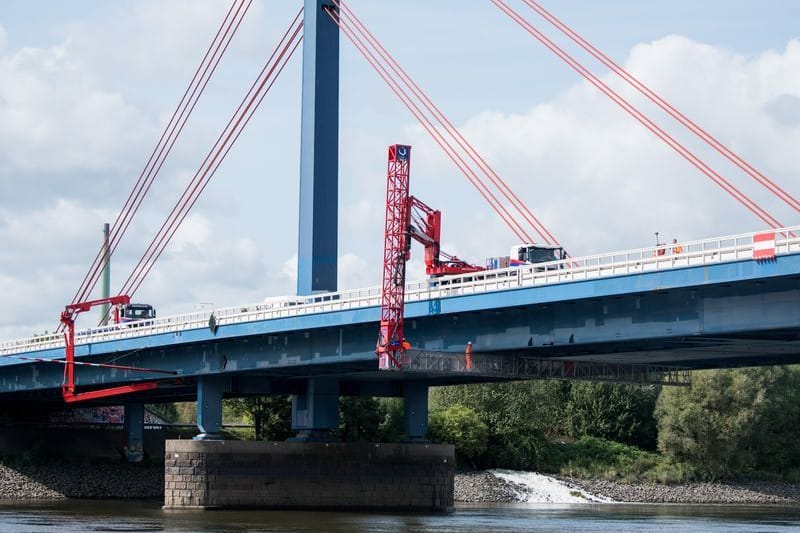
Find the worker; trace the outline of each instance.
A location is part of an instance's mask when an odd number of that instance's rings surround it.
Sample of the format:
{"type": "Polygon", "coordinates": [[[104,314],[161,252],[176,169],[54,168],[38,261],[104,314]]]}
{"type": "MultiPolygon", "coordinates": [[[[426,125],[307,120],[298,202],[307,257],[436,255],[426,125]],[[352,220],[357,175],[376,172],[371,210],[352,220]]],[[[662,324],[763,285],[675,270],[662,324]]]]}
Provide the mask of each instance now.
{"type": "Polygon", "coordinates": [[[408,340],[404,338],[401,345],[403,350],[406,351],[411,349],[411,345],[409,341],[406,341],[408,340]]]}
{"type": "Polygon", "coordinates": [[[673,239],[673,246],[672,248],[673,254],[679,254],[683,252],[683,249],[681,245],[677,244],[677,239],[673,239]]]}
{"type": "Polygon", "coordinates": [[[468,340],[465,350],[465,362],[466,370],[471,371],[473,367],[472,352],[472,342],[468,340]]]}
{"type": "Polygon", "coordinates": [[[655,255],[660,256],[661,256],[665,255],[666,251],[665,245],[663,244],[659,244],[657,250],[655,251],[655,255]]]}

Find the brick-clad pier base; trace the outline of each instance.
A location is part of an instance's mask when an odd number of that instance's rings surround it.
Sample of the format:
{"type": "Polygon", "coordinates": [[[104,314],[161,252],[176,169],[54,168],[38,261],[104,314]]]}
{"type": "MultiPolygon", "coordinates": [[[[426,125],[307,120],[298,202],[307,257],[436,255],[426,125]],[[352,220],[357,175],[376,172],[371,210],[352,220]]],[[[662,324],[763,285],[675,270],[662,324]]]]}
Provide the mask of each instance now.
{"type": "Polygon", "coordinates": [[[453,510],[454,449],[452,445],[410,444],[330,443],[175,440],[167,440],[165,456],[165,509],[283,508],[288,509],[393,509],[449,512],[453,510]]]}

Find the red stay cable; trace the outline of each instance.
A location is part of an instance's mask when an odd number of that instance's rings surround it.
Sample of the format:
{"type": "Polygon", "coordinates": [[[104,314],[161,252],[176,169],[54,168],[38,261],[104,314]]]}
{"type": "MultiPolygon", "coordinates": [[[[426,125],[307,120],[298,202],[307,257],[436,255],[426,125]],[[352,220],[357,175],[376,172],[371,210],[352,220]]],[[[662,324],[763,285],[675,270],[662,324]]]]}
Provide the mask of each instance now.
{"type": "MultiPolygon", "coordinates": [[[[109,241],[114,244],[109,250],[108,255],[112,254],[136,212],[155,175],[152,174],[155,163],[161,158],[161,165],[169,151],[161,157],[165,144],[172,137],[171,148],[203,91],[243,18],[250,6],[250,1],[239,19],[222,52],[217,59],[195,100],[194,96],[215,57],[245,2],[240,3],[231,20],[231,14],[236,4],[236,0],[231,5],[216,34],[189,84],[156,145],[112,227],[112,231],[109,241]],[[180,122],[189,104],[194,98],[194,103],[183,121],[177,134],[173,137],[177,123],[180,122]],[[217,42],[226,24],[227,28],[221,40],[217,42]],[[119,233],[120,224],[124,224],[123,231],[119,233]],[[139,199],[136,208],[131,207],[139,199]],[[149,184],[144,187],[149,178],[149,184]]],[[[101,247],[72,302],[84,300],[96,285],[101,267],[105,258],[101,247]]]]}
{"type": "MultiPolygon", "coordinates": [[[[204,72],[205,80],[199,88],[199,92],[186,113],[186,119],[190,116],[199,101],[199,97],[202,95],[218,65],[230,44],[252,3],[252,0],[248,0],[247,4],[240,18],[232,20],[226,31],[225,35],[227,38],[221,52],[216,57],[216,61],[212,56],[213,68],[210,61],[204,72]],[[233,30],[228,37],[228,33],[233,25],[233,30]],[[206,72],[209,72],[207,77],[205,77],[206,72]]],[[[153,181],[160,171],[175,143],[182,132],[186,124],[187,120],[183,120],[171,140],[155,170],[141,197],[135,207],[135,211],[138,211],[142,201],[152,185],[153,181]]],[[[128,220],[127,224],[122,228],[120,237],[124,234],[128,227],[130,220],[128,220]]],[[[198,87],[196,87],[191,96],[193,96],[198,87]]],[[[222,42],[216,47],[218,51],[222,42]]],[[[186,107],[183,111],[187,111],[186,107]]]]}
{"type": "Polygon", "coordinates": [[[532,242],[531,237],[508,212],[495,196],[457,152],[430,120],[414,102],[374,55],[369,48],[333,10],[327,9],[327,13],[361,54],[396,95],[434,140],[445,152],[451,160],[489,204],[503,221],[519,239],[525,242],[532,242]]]}
{"type": "Polygon", "coordinates": [[[763,174],[701,127],[678,110],[639,80],[586,40],[570,27],[549,12],[534,0],[521,0],[546,20],[636,89],[642,94],[699,137],[722,155],[795,210],[800,212],[800,202],[776,183],[763,174]]]}
{"type": "Polygon", "coordinates": [[[490,0],[503,12],[575,70],[632,116],[666,143],[681,156],[691,163],[716,184],[768,225],[773,228],[783,227],[781,223],[724,178],[717,173],[695,155],[658,126],[585,68],[578,62],[544,35],[502,0],[490,0]]]}
{"type": "Polygon", "coordinates": [[[300,30],[303,24],[300,18],[302,8],[279,44],[273,52],[266,64],[209,152],[192,180],[188,185],[134,269],[123,287],[122,293],[133,294],[140,285],[180,225],[231,148],[259,105],[298,46],[301,39],[300,30]],[[293,27],[294,31],[288,41],[284,43],[293,27]]]}
{"type": "Polygon", "coordinates": [[[344,23],[339,25],[357,49],[423,127],[468,180],[484,198],[503,221],[522,242],[534,242],[530,235],[508,211],[495,195],[461,156],[445,136],[431,121],[402,87],[398,81],[390,74],[373,53],[368,50],[369,46],[347,27],[344,23]]]}
{"type": "Polygon", "coordinates": [[[257,109],[288,62],[300,44],[301,39],[295,41],[282,63],[278,68],[275,75],[266,88],[261,94],[256,103],[230,141],[222,154],[210,170],[206,171],[207,175],[194,196],[181,215],[179,220],[170,229],[169,235],[163,241],[144,269],[139,274],[134,282],[130,285],[129,294],[136,294],[144,280],[160,257],[184,220],[205,189],[209,182],[213,178],[222,162],[228,154],[257,109]]]}
{"type": "Polygon", "coordinates": [[[143,268],[128,290],[130,294],[135,294],[152,268],[160,257],[168,244],[210,181],[246,126],[283,69],[298,47],[303,38],[294,40],[294,44],[289,43],[284,49],[285,52],[291,44],[291,49],[286,55],[269,84],[259,97],[255,104],[225,149],[221,156],[209,171],[202,184],[181,215],[179,220],[170,229],[169,235],[163,241],[144,269],[143,268]]]}
{"type": "Polygon", "coordinates": [[[457,144],[461,147],[518,212],[548,244],[558,244],[557,240],[486,161],[427,95],[378,40],[366,27],[352,10],[342,0],[333,0],[334,4],[340,5],[346,18],[351,19],[355,22],[356,29],[365,37],[370,44],[381,56],[395,74],[399,76],[421,102],[455,140],[457,144]]]}

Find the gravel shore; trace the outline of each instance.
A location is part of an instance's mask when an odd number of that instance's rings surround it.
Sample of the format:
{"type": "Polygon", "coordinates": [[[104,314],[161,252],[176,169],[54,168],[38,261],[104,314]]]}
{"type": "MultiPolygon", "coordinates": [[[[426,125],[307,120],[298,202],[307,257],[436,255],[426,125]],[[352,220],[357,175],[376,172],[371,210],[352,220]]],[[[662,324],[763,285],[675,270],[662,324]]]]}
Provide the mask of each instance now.
{"type": "MultiPolygon", "coordinates": [[[[163,499],[164,465],[152,465],[113,463],[79,465],[0,466],[0,500],[49,500],[70,498],[83,499],[163,499]]],[[[800,484],[758,481],[735,483],[697,483],[682,485],[631,484],[601,480],[587,480],[567,478],[557,478],[569,488],[569,493],[590,500],[592,495],[617,502],[705,504],[771,504],[800,505],[800,484]]],[[[530,495],[538,493],[530,487],[499,478],[489,471],[458,472],[455,477],[455,502],[493,502],[508,503],[526,501],[550,501],[546,499],[529,500],[530,495]]]]}
{"type": "Polygon", "coordinates": [[[0,465],[0,500],[50,500],[70,498],[85,499],[163,499],[164,477],[164,465],[150,465],[111,463],[107,464],[65,465],[9,466],[0,465]]]}
{"type": "MultiPolygon", "coordinates": [[[[587,480],[568,478],[558,478],[570,488],[570,493],[589,500],[591,495],[616,502],[643,503],[722,504],[774,504],[793,505],[800,504],[800,484],[794,483],[766,482],[758,481],[734,483],[695,483],[683,485],[667,485],[642,483],[632,484],[601,480],[587,480]]],[[[529,500],[527,496],[535,492],[530,488],[517,483],[508,482],[487,471],[457,473],[455,479],[455,502],[501,502],[548,501],[546,500],[529,500]]]]}

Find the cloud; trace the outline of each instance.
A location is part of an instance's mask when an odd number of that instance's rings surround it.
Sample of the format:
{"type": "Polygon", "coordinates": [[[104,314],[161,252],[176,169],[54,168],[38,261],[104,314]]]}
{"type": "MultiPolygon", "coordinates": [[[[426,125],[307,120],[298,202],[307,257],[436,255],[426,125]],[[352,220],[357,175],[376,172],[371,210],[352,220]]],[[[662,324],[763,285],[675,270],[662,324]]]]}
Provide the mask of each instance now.
{"type": "MultiPolygon", "coordinates": [[[[73,61],[65,46],[58,45],[43,49],[25,48],[0,55],[0,130],[0,175],[5,176],[1,183],[11,183],[9,176],[23,174],[36,174],[43,177],[60,175],[76,169],[91,173],[126,168],[129,163],[130,150],[153,137],[154,130],[139,110],[127,103],[119,93],[105,91],[86,80],[87,73],[73,61]]],[[[49,179],[47,184],[57,191],[64,191],[57,179],[49,179]]],[[[90,185],[89,181],[78,177],[71,185],[90,185]]],[[[10,192],[4,187],[2,193],[10,192]]]]}
{"type": "MultiPolygon", "coordinates": [[[[653,244],[655,230],[663,236],[692,239],[761,229],[764,225],[654,136],[587,83],[578,83],[551,101],[533,106],[527,113],[482,112],[466,122],[461,129],[549,229],[575,253],[593,253],[653,244]]],[[[783,52],[770,51],[750,58],[681,37],[672,36],[634,47],[624,67],[667,99],[796,195],[800,193],[793,178],[798,169],[794,148],[800,140],[800,127],[787,116],[778,122],[773,117],[777,106],[793,108],[800,93],[800,43],[792,40],[783,52]]],[[[475,224],[476,216],[484,220],[490,212],[483,200],[471,199],[466,204],[474,206],[468,210],[452,209],[447,213],[445,238],[458,242],[471,256],[492,255],[516,239],[508,237],[488,254],[487,243],[494,248],[496,224],[486,233],[483,224],[475,224]]],[[[789,225],[798,219],[712,151],[667,120],[650,105],[645,111],[726,177],[789,225]]],[[[631,91],[606,74],[606,79],[629,96],[631,91]]],[[[441,160],[440,174],[448,173],[447,161],[441,160]]],[[[496,235],[509,235],[507,228],[496,235]]]]}

